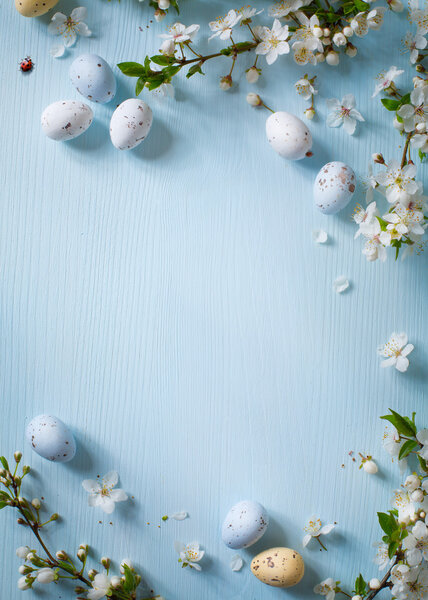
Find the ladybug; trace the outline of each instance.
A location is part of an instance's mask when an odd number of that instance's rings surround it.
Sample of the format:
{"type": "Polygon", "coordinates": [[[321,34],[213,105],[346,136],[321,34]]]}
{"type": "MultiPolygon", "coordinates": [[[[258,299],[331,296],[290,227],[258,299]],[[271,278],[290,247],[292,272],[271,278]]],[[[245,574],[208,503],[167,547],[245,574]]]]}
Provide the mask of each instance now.
{"type": "Polygon", "coordinates": [[[19,67],[22,72],[28,72],[32,71],[35,65],[34,64],[31,58],[31,57],[28,56],[20,62],[19,67]]]}

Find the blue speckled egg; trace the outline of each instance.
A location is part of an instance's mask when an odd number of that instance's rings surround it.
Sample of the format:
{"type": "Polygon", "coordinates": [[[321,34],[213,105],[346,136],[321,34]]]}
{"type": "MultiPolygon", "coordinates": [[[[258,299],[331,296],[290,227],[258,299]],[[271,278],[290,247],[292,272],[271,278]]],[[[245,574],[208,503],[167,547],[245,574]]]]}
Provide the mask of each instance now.
{"type": "Polygon", "coordinates": [[[110,65],[103,59],[99,56],[94,54],[83,54],[74,60],[70,68],[70,78],[73,85],[81,95],[93,102],[104,104],[112,100],[116,93],[116,80],[110,65]]]}
{"type": "Polygon", "coordinates": [[[42,457],[53,462],[68,462],[74,458],[76,451],[76,444],[73,435],[68,427],[58,418],[54,416],[45,414],[33,418],[28,425],[26,431],[26,437],[33,450],[42,457]]]}
{"type": "Polygon", "coordinates": [[[328,215],[337,213],[345,207],[351,199],[354,193],[356,185],[356,180],[354,172],[350,167],[342,162],[336,161],[328,163],[321,168],[315,180],[313,191],[315,205],[321,212],[328,215]]]}
{"type": "Polygon", "coordinates": [[[231,508],[227,515],[222,527],[222,537],[223,541],[229,548],[236,549],[247,548],[257,542],[264,534],[268,526],[269,518],[265,508],[259,503],[254,501],[246,500],[238,503],[231,508]]]}

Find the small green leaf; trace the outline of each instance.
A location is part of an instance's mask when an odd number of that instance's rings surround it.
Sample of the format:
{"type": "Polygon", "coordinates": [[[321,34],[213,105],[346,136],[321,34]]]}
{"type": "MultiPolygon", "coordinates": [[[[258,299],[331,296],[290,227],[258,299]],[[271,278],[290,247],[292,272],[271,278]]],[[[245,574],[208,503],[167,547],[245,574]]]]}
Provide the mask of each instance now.
{"type": "Polygon", "coordinates": [[[381,419],[389,421],[390,423],[394,425],[400,435],[401,434],[410,437],[414,437],[415,433],[415,426],[410,426],[408,422],[400,415],[396,412],[389,408],[391,415],[386,415],[381,417],[381,419]]]}
{"type": "Polygon", "coordinates": [[[5,502],[0,501],[0,510],[6,507],[7,506],[9,505],[5,502]]]}
{"type": "Polygon", "coordinates": [[[362,0],[355,0],[355,6],[358,10],[359,11],[365,11],[369,9],[370,9],[370,4],[367,3],[362,0]]]}
{"type": "Polygon", "coordinates": [[[419,447],[419,443],[413,440],[407,440],[403,445],[400,450],[398,458],[401,460],[406,457],[414,450],[419,447]]]}
{"type": "Polygon", "coordinates": [[[187,78],[189,78],[195,74],[198,73],[204,75],[204,74],[201,67],[202,63],[199,63],[192,65],[189,69],[186,75],[187,78]]]}
{"type": "Polygon", "coordinates": [[[9,466],[7,461],[5,457],[4,456],[0,456],[0,461],[2,465],[5,470],[9,471],[9,466]]]}
{"type": "Polygon", "coordinates": [[[419,464],[423,472],[424,471],[426,474],[428,471],[428,465],[426,461],[418,454],[418,456],[419,464]]]}
{"type": "Polygon", "coordinates": [[[174,57],[170,57],[160,54],[162,55],[156,55],[151,57],[151,62],[161,66],[166,66],[170,64],[172,64],[170,63],[176,59],[174,57]]]}
{"type": "Polygon", "coordinates": [[[123,588],[127,591],[129,592],[134,590],[135,588],[135,579],[133,571],[130,568],[126,563],[123,563],[123,567],[125,579],[125,581],[123,584],[123,588]]]}
{"type": "Polygon", "coordinates": [[[389,544],[388,549],[388,555],[391,560],[395,555],[399,547],[399,543],[397,542],[393,542],[389,544]]]}
{"type": "Polygon", "coordinates": [[[399,107],[403,106],[405,104],[409,104],[411,103],[410,98],[410,93],[406,93],[408,94],[403,95],[399,101],[399,107]]]}
{"type": "Polygon", "coordinates": [[[382,98],[381,101],[384,107],[389,111],[395,111],[399,108],[399,104],[400,104],[399,100],[396,100],[388,98],[382,98]]]}
{"type": "Polygon", "coordinates": [[[393,515],[387,513],[383,513],[377,512],[379,523],[383,531],[390,537],[397,528],[397,523],[393,515]]]}
{"type": "Polygon", "coordinates": [[[139,77],[136,84],[136,88],[135,91],[137,97],[141,92],[145,86],[146,82],[146,79],[143,77],[139,77]]]}
{"type": "Polygon", "coordinates": [[[355,594],[358,595],[364,596],[366,591],[366,585],[367,585],[361,573],[360,573],[355,582],[355,594]]]}
{"type": "Polygon", "coordinates": [[[425,161],[427,155],[428,154],[421,151],[423,150],[419,149],[418,153],[419,155],[420,161],[423,162],[425,161]]]}
{"type": "Polygon", "coordinates": [[[126,75],[132,77],[139,77],[145,75],[146,71],[145,67],[139,63],[135,62],[123,62],[117,64],[118,68],[126,75]]]}

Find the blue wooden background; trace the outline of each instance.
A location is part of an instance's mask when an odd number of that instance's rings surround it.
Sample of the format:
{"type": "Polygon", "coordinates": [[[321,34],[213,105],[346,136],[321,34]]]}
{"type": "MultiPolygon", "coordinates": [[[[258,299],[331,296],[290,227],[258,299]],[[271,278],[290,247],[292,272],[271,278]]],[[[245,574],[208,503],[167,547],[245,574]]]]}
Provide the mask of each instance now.
{"type": "MultiPolygon", "coordinates": [[[[131,556],[151,586],[168,600],[245,600],[311,597],[313,584],[330,575],[345,582],[360,572],[375,577],[371,543],[380,536],[374,512],[386,506],[401,477],[380,446],[384,425],[377,418],[391,407],[407,413],[415,409],[427,425],[427,255],[396,263],[368,264],[350,219],[356,201],[338,216],[325,217],[313,209],[311,187],[316,172],[327,160],[343,160],[364,176],[372,152],[381,151],[388,157],[399,156],[400,139],[378,99],[371,100],[375,74],[391,65],[407,66],[398,44],[407,27],[405,15],[388,14],[384,28],[360,41],[361,54],[333,69],[324,65],[307,71],[319,75],[318,118],[312,124],[315,157],[298,163],[286,163],[268,147],[264,131],[265,114],[246,105],[245,96],[251,88],[238,66],[236,87],[227,94],[218,89],[218,77],[226,72],[225,62],[206,66],[207,76],[178,81],[175,101],[151,101],[155,119],[149,138],[135,151],[120,153],[111,146],[107,129],[114,105],[95,106],[95,123],[85,135],[64,145],[50,141],[40,131],[40,113],[51,101],[79,98],[68,79],[70,61],[84,51],[96,52],[112,63],[140,59],[156,50],[167,21],[146,28],[152,10],[134,0],[87,2],[93,38],[81,39],[63,60],[53,60],[47,51],[56,40],[47,34],[48,17],[24,19],[9,0],[0,7],[1,95],[0,334],[1,451],[6,454],[25,447],[24,459],[37,470],[28,489],[29,496],[43,495],[64,519],[48,531],[51,546],[72,551],[82,541],[93,545],[95,553],[118,559],[131,556]],[[234,574],[228,566],[232,554],[220,541],[220,524],[231,504],[250,497],[265,504],[273,521],[264,539],[243,554],[247,568],[234,574]],[[68,465],[49,464],[25,445],[24,430],[29,418],[43,412],[55,413],[73,428],[79,445],[78,457],[68,465]],[[265,587],[248,572],[252,555],[272,545],[287,545],[303,552],[308,574],[300,586],[286,592],[265,587]],[[80,481],[115,468],[120,472],[122,485],[135,499],[118,507],[111,519],[89,507],[80,481]],[[352,92],[366,121],[353,137],[325,126],[325,98],[352,92]],[[395,329],[406,331],[415,348],[407,374],[380,369],[376,349],[395,329]],[[301,551],[302,527],[313,511],[339,527],[328,539],[329,552],[321,554],[316,543],[301,551]],[[173,541],[200,541],[207,553],[201,575],[178,567],[173,541]],[[379,476],[371,477],[358,470],[347,452],[371,452],[381,465],[379,476]],[[339,297],[331,285],[339,274],[349,277],[352,288],[339,297]],[[322,226],[331,238],[326,246],[314,246],[310,231],[322,226]],[[161,515],[187,509],[191,517],[187,521],[161,523],[161,515]],[[18,61],[28,53],[37,65],[27,77],[18,72],[18,61]]],[[[268,104],[300,115],[305,105],[292,85],[303,72],[287,56],[266,70],[258,88],[268,104]]],[[[7,511],[1,511],[0,597],[18,599],[16,547],[31,540],[7,511]]],[[[231,6],[221,2],[183,2],[182,22],[201,22],[200,39],[208,35],[207,22],[231,6]]],[[[118,102],[133,96],[134,83],[117,72],[118,102]]],[[[25,592],[29,598],[73,598],[52,585],[41,592],[25,592]]],[[[69,12],[78,2],[61,0],[57,8],[69,12]]]]}

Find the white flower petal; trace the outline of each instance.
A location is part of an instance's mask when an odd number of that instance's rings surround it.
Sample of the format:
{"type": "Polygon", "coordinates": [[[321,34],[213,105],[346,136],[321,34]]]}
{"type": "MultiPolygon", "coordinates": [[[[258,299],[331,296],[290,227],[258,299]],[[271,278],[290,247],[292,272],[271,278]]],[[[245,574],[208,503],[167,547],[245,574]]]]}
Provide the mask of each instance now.
{"type": "Polygon", "coordinates": [[[175,520],[180,521],[184,520],[188,517],[188,513],[184,511],[180,512],[177,512],[173,514],[172,514],[170,518],[175,520]]]}
{"type": "Polygon", "coordinates": [[[244,562],[240,555],[238,554],[237,554],[232,557],[230,564],[230,567],[232,571],[236,572],[241,570],[243,566],[244,562]]]}
{"type": "Polygon", "coordinates": [[[63,44],[59,44],[51,47],[49,51],[50,55],[54,58],[59,58],[63,57],[65,52],[65,48],[63,44]]]}
{"type": "Polygon", "coordinates": [[[344,276],[339,276],[333,283],[333,288],[336,293],[342,293],[348,289],[349,287],[349,280],[344,276]]]}
{"type": "Polygon", "coordinates": [[[324,230],[320,229],[321,230],[313,230],[312,233],[312,237],[314,242],[320,244],[321,244],[325,243],[328,239],[328,235],[324,230]]]}

